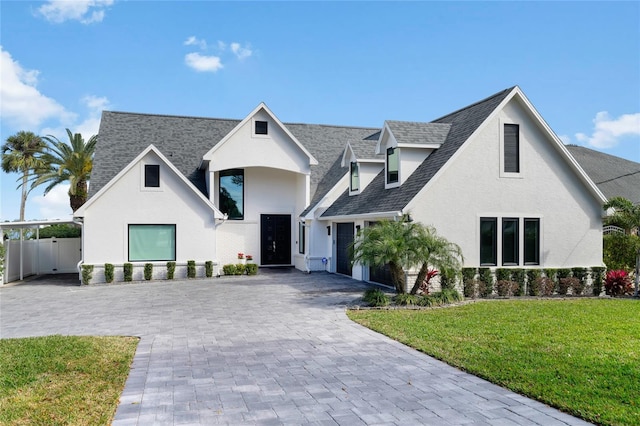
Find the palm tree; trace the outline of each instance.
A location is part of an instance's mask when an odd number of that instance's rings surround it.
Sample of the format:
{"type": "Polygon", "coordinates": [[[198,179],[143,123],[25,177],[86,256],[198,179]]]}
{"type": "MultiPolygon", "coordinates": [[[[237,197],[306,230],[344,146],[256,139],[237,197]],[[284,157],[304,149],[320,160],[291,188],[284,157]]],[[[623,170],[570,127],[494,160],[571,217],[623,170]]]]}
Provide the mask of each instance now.
{"type": "Polygon", "coordinates": [[[419,223],[402,220],[398,221],[383,220],[373,226],[362,229],[349,248],[353,261],[372,266],[382,266],[388,263],[392,279],[397,293],[406,293],[405,270],[421,265],[421,269],[412,290],[415,293],[427,274],[428,266],[435,266],[444,270],[456,268],[461,264],[461,252],[459,247],[443,238],[436,235],[434,227],[426,227],[419,223]]]}
{"type": "Polygon", "coordinates": [[[33,171],[41,166],[41,162],[39,157],[46,145],[40,137],[31,132],[25,131],[19,131],[18,133],[6,139],[6,143],[2,145],[2,155],[1,166],[3,171],[7,173],[16,172],[22,173],[21,183],[17,186],[22,188],[22,195],[20,209],[20,221],[24,221],[25,211],[25,207],[28,193],[27,184],[29,176],[33,171]]]}
{"type": "Polygon", "coordinates": [[[80,132],[73,134],[70,130],[66,129],[70,142],[63,142],[50,135],[42,138],[48,142],[47,150],[42,154],[41,158],[44,164],[40,169],[36,170],[37,177],[32,182],[32,188],[48,182],[44,195],[59,184],[66,182],[70,184],[69,194],[71,207],[74,212],[87,201],[87,183],[90,178],[93,162],[93,157],[98,139],[97,135],[90,137],[86,144],[80,132]]]}
{"type": "MultiPolygon", "coordinates": [[[[626,233],[632,236],[635,231],[635,238],[640,238],[640,204],[634,204],[628,199],[621,197],[613,197],[602,207],[606,210],[612,209],[614,213],[607,218],[607,223],[618,225],[625,229],[626,233]]],[[[635,277],[635,285],[634,296],[639,297],[640,265],[640,249],[636,254],[635,277]]]]}

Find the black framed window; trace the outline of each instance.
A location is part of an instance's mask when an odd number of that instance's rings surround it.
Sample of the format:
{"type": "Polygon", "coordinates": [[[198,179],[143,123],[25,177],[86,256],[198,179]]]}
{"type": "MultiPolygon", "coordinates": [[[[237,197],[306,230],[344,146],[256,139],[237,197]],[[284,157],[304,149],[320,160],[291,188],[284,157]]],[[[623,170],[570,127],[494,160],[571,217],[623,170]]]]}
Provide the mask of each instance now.
{"type": "Polygon", "coordinates": [[[502,264],[507,266],[512,265],[519,265],[519,218],[502,218],[502,264]]]}
{"type": "Polygon", "coordinates": [[[145,187],[154,187],[156,188],[160,186],[160,169],[159,165],[145,165],[144,177],[145,181],[145,187]]]}
{"type": "Polygon", "coordinates": [[[484,217],[480,219],[480,265],[495,266],[497,263],[497,218],[490,218],[484,217]]]}
{"type": "Polygon", "coordinates": [[[299,245],[298,249],[300,254],[304,254],[305,252],[305,226],[303,222],[299,222],[299,245]]]}
{"type": "Polygon", "coordinates": [[[255,134],[258,135],[267,135],[268,133],[268,122],[266,121],[260,121],[256,120],[255,123],[255,134]]]}
{"type": "Polygon", "coordinates": [[[525,265],[540,265],[540,218],[524,218],[524,261],[525,265]]]}
{"type": "Polygon", "coordinates": [[[223,170],[219,174],[219,207],[221,212],[227,214],[229,219],[240,220],[244,219],[244,170],[240,169],[223,170]]]}
{"type": "Polygon", "coordinates": [[[353,191],[358,191],[359,189],[359,166],[357,162],[351,162],[350,165],[350,190],[353,191]]]}
{"type": "Polygon", "coordinates": [[[387,151],[386,159],[387,179],[387,183],[394,183],[398,182],[399,176],[399,169],[398,148],[388,148],[387,151]]]}
{"type": "Polygon", "coordinates": [[[504,173],[520,173],[520,161],[519,138],[519,125],[515,124],[504,124],[504,173]]]}
{"type": "Polygon", "coordinates": [[[128,259],[130,262],[139,261],[176,261],[176,224],[130,224],[128,227],[128,259]]]}

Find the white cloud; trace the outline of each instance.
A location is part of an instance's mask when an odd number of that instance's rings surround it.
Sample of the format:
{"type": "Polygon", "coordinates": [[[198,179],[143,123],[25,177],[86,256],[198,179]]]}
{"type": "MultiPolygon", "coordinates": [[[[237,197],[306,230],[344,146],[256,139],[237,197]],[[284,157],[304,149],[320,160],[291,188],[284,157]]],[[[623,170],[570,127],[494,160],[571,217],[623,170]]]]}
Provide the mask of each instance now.
{"type": "Polygon", "coordinates": [[[199,39],[194,36],[190,36],[184,43],[184,45],[193,45],[197,46],[202,50],[206,50],[207,48],[207,44],[206,40],[202,39],[199,39]]]}
{"type": "Polygon", "coordinates": [[[106,97],[98,97],[91,95],[89,95],[82,98],[81,103],[87,108],[87,114],[85,119],[81,122],[77,124],[68,126],[51,127],[42,129],[40,133],[42,135],[52,135],[63,141],[67,141],[68,137],[65,129],[68,127],[73,133],[80,133],[86,141],[92,136],[98,134],[99,127],[102,111],[111,107],[110,103],[106,97]]]}
{"type": "Polygon", "coordinates": [[[88,24],[96,22],[100,22],[104,19],[105,13],[105,9],[113,4],[115,0],[50,0],[39,8],[38,12],[47,20],[54,23],[61,23],[70,20],[76,20],[84,24],[88,24]]]}
{"type": "Polygon", "coordinates": [[[206,56],[196,52],[185,55],[185,63],[190,67],[195,70],[199,72],[216,72],[223,67],[222,63],[220,58],[216,56],[206,56]]]}
{"type": "Polygon", "coordinates": [[[610,148],[618,145],[620,139],[626,136],[640,136],[640,113],[628,114],[624,114],[616,118],[612,118],[607,111],[602,111],[597,113],[593,121],[594,125],[593,133],[589,136],[583,133],[577,133],[575,136],[578,141],[596,148],[610,148]]]}
{"type": "Polygon", "coordinates": [[[37,70],[26,70],[6,51],[0,45],[0,82],[0,97],[2,101],[0,105],[0,115],[18,128],[32,128],[37,127],[47,119],[56,119],[65,123],[74,120],[76,115],[68,111],[55,100],[40,93],[36,87],[39,73],[37,70]]]}
{"type": "Polygon", "coordinates": [[[55,186],[46,196],[42,195],[37,195],[30,200],[38,207],[39,213],[38,217],[41,219],[69,219],[72,212],[72,210],[69,204],[69,197],[68,193],[70,185],[65,183],[55,186]]]}
{"type": "Polygon", "coordinates": [[[232,51],[240,61],[246,58],[251,56],[253,52],[252,51],[249,45],[242,47],[239,43],[233,42],[230,46],[232,51]]]}

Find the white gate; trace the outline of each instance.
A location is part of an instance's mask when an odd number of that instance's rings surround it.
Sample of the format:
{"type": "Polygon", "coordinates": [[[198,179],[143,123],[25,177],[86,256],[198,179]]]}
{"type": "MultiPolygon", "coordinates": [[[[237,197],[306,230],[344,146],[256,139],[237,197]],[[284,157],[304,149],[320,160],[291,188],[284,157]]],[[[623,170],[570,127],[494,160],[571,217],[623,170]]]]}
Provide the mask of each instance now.
{"type": "MultiPolygon", "coordinates": [[[[77,273],[77,263],[81,260],[81,238],[49,238],[36,240],[26,240],[22,242],[22,269],[23,277],[40,274],[77,273]]],[[[20,279],[20,269],[21,253],[19,240],[5,240],[5,247],[6,251],[5,258],[5,284],[20,279]]]]}

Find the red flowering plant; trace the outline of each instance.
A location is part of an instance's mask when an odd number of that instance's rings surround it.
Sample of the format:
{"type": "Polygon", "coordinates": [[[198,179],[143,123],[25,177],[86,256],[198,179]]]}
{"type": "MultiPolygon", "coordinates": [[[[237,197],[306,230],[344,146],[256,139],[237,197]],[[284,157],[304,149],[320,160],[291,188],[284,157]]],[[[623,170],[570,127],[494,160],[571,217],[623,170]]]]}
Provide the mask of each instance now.
{"type": "Polygon", "coordinates": [[[626,271],[622,270],[612,270],[607,272],[604,285],[606,294],[612,296],[618,296],[630,294],[633,292],[633,287],[632,282],[626,271]]]}
{"type": "Polygon", "coordinates": [[[253,260],[253,256],[248,254],[246,256],[247,261],[251,261],[253,260]]]}
{"type": "Polygon", "coordinates": [[[431,269],[428,269],[425,277],[422,284],[420,285],[419,290],[423,295],[428,295],[430,290],[431,281],[439,272],[438,270],[429,268],[431,269]]]}
{"type": "Polygon", "coordinates": [[[237,256],[238,259],[244,259],[244,254],[242,253],[238,253],[237,256]]]}

